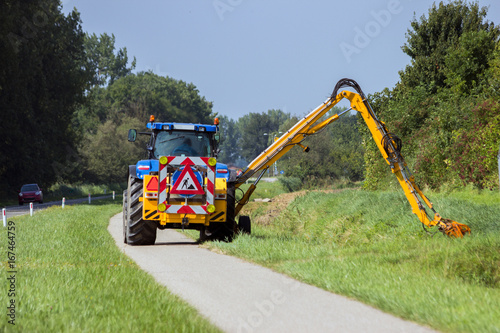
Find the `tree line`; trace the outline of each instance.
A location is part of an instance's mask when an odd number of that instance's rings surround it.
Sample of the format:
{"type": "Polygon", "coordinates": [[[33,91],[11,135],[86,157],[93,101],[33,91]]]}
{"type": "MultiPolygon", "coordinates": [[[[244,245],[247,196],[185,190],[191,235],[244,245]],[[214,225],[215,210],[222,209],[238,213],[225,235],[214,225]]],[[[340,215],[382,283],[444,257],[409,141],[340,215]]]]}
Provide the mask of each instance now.
{"type": "Polygon", "coordinates": [[[128,165],[143,156],[143,148],[125,141],[128,128],[144,128],[150,114],[154,114],[160,119],[183,122],[207,122],[212,120],[212,103],[201,96],[193,84],[147,72],[134,73],[136,59],[129,60],[126,48],[115,49],[115,37],[106,33],[99,35],[85,33],[77,9],[64,16],[59,0],[43,0],[23,2],[7,0],[0,2],[0,59],[2,66],[0,73],[0,128],[2,135],[0,162],[0,198],[11,198],[22,184],[36,182],[45,188],[57,182],[82,183],[99,183],[122,182],[126,175],[128,165]]]}
{"type": "MultiPolygon", "coordinates": [[[[8,0],[0,2],[0,59],[3,65],[0,74],[0,96],[2,145],[0,157],[0,196],[9,197],[23,183],[38,182],[45,188],[56,182],[83,183],[99,183],[122,182],[127,171],[126,166],[144,156],[144,143],[129,144],[125,139],[128,128],[144,129],[150,114],[163,121],[211,123],[216,115],[212,109],[213,103],[202,97],[194,84],[148,72],[134,73],[136,58],[129,59],[126,48],[115,48],[115,36],[105,33],[98,35],[85,33],[77,10],[63,16],[58,0],[42,0],[23,3],[8,0]]],[[[486,19],[487,10],[477,4],[457,1],[432,5],[427,15],[411,21],[402,50],[411,57],[411,63],[400,72],[400,80],[395,86],[369,96],[370,103],[389,129],[403,139],[403,152],[419,183],[433,188],[461,186],[471,183],[481,188],[498,186],[497,155],[500,142],[500,64],[499,27],[486,19]]],[[[306,154],[296,147],[277,163],[287,176],[312,185],[333,179],[364,180],[365,188],[382,188],[390,184],[392,176],[361,119],[355,115],[346,115],[317,135],[308,138],[305,142],[312,150],[306,154]]],[[[218,160],[243,168],[299,119],[278,109],[259,113],[250,113],[236,120],[220,115],[222,138],[218,160]]]]}
{"type": "Polygon", "coordinates": [[[81,28],[78,12],[73,12],[66,16],[60,12],[59,1],[1,1],[0,6],[0,60],[2,67],[0,74],[0,105],[1,113],[0,130],[2,134],[2,151],[0,155],[0,187],[5,196],[24,182],[32,182],[49,183],[55,179],[55,172],[53,166],[64,163],[67,153],[75,149],[77,133],[72,127],[72,116],[78,104],[83,102],[87,85],[91,78],[88,70],[84,53],[84,44],[85,35],[81,28]]]}

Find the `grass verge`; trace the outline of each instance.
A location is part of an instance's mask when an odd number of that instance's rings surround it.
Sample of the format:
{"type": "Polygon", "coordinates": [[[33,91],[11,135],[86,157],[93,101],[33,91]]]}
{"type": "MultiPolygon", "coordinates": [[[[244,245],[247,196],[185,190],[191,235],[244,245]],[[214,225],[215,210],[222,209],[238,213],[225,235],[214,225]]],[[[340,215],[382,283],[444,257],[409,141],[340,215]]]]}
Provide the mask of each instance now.
{"type": "MultiPolygon", "coordinates": [[[[114,190],[116,195],[121,194],[127,185],[126,183],[118,184],[119,183],[105,185],[83,184],[74,184],[76,185],[68,184],[58,183],[46,188],[42,187],[43,191],[43,198],[44,202],[59,201],[63,198],[70,199],[85,198],[90,194],[93,196],[111,194],[114,190]]],[[[0,207],[12,206],[18,204],[17,191],[7,196],[3,193],[0,200],[0,207]]]]}
{"type": "MultiPolygon", "coordinates": [[[[359,300],[393,314],[446,332],[500,332],[500,234],[498,194],[459,193],[455,194],[435,194],[433,199],[436,209],[442,216],[466,223],[471,227],[473,234],[462,239],[450,239],[438,234],[432,236],[423,232],[419,221],[413,214],[403,194],[399,192],[371,192],[359,190],[345,190],[333,192],[305,192],[266,222],[252,225],[252,236],[242,235],[237,237],[233,243],[207,243],[208,247],[266,266],[312,285],[359,300]]],[[[276,202],[261,203],[259,208],[253,207],[250,214],[256,217],[274,209],[276,202]]]]}
{"type": "MultiPolygon", "coordinates": [[[[252,201],[254,199],[271,198],[283,193],[287,192],[279,181],[272,182],[260,181],[257,187],[253,193],[251,197],[252,201]]],[[[252,180],[247,183],[240,186],[236,191],[236,195],[237,199],[240,199],[253,182],[252,180]]]]}
{"type": "MultiPolygon", "coordinates": [[[[1,303],[4,307],[0,328],[2,332],[176,332],[214,332],[218,330],[183,301],[155,282],[153,278],[143,271],[130,259],[119,251],[107,229],[110,217],[121,210],[121,205],[99,202],[98,204],[73,206],[64,208],[54,207],[37,213],[32,217],[24,216],[11,219],[15,225],[15,243],[16,265],[15,296],[9,298],[8,291],[11,287],[6,278],[9,270],[6,251],[2,251],[2,284],[1,303]],[[12,298],[16,301],[15,325],[10,325],[4,311],[12,298]]],[[[0,243],[3,250],[7,249],[7,230],[3,228],[0,243]]]]}

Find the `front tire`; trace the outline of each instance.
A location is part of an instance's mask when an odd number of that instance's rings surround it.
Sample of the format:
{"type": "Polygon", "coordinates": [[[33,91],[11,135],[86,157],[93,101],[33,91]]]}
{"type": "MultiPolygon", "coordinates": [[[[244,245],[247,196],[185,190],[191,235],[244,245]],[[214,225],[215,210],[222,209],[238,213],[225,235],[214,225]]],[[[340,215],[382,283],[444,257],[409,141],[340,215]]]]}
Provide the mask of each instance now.
{"type": "Polygon", "coordinates": [[[139,200],[143,195],[143,180],[130,176],[129,175],[127,194],[126,196],[127,206],[124,236],[126,243],[130,245],[154,245],[156,239],[157,229],[156,221],[147,220],[143,220],[143,203],[139,200]]]}
{"type": "Polygon", "coordinates": [[[235,212],[235,183],[228,183],[227,192],[227,201],[226,222],[221,223],[223,224],[220,227],[220,231],[218,239],[222,241],[232,242],[236,231],[236,225],[234,212],[235,212]]]}
{"type": "Polygon", "coordinates": [[[247,234],[251,234],[251,221],[249,216],[244,216],[244,215],[239,217],[238,227],[241,234],[242,233],[247,234]]]}
{"type": "Polygon", "coordinates": [[[209,230],[206,226],[202,226],[202,228],[200,230],[199,242],[202,243],[210,239],[211,234],[210,234],[209,230]]]}

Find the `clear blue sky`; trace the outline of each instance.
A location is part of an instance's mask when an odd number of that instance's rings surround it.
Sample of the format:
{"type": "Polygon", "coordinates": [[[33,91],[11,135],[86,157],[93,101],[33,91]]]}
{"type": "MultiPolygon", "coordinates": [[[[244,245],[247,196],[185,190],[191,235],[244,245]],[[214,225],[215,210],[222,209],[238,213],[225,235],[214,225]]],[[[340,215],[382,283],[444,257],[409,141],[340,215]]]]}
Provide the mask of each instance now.
{"type": "MultiPolygon", "coordinates": [[[[417,18],[427,13],[434,0],[371,0],[345,1],[323,0],[296,1],[286,0],[62,0],[64,13],[76,8],[81,14],[84,31],[97,34],[106,33],[115,35],[117,48],[126,47],[130,59],[137,58],[137,71],[151,70],[156,74],[194,83],[205,98],[214,103],[214,112],[236,119],[250,112],[264,113],[269,109],[278,109],[300,116],[312,110],[327,98],[338,80],[345,77],[357,80],[366,94],[393,87],[398,80],[398,71],[403,69],[411,60],[400,49],[406,41],[405,35],[415,14],[417,18]]],[[[489,6],[488,19],[500,25],[500,0],[479,0],[480,6],[489,6]]]]}

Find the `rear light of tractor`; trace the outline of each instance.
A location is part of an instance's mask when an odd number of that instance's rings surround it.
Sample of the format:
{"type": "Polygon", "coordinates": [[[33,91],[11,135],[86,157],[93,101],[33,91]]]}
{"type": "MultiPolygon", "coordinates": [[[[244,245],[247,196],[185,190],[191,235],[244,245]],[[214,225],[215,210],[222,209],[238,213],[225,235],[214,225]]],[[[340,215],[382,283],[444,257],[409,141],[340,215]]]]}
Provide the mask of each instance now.
{"type": "Polygon", "coordinates": [[[158,193],[156,192],[145,192],[145,198],[150,199],[157,199],[158,197],[158,193]]]}

